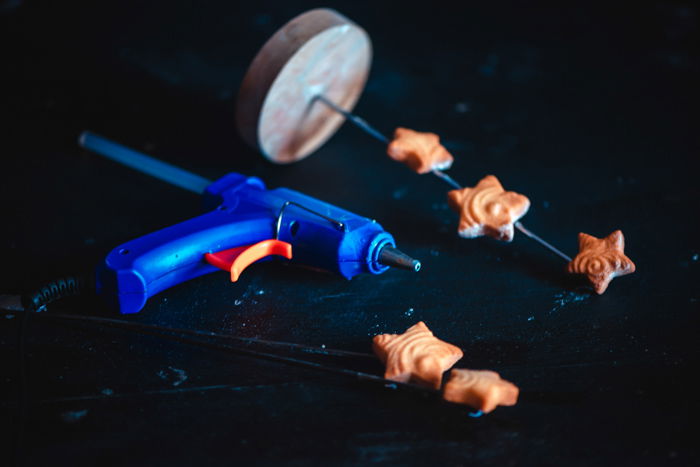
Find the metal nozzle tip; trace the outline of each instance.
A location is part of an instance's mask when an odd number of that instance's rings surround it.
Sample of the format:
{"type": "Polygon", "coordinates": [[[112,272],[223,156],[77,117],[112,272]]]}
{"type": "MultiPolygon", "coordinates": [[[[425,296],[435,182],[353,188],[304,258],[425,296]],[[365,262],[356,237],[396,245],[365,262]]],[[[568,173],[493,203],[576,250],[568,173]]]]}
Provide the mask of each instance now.
{"type": "Polygon", "coordinates": [[[421,268],[421,262],[412,258],[394,247],[386,246],[381,251],[379,257],[379,262],[384,265],[389,266],[405,269],[412,270],[417,273],[421,268]]]}

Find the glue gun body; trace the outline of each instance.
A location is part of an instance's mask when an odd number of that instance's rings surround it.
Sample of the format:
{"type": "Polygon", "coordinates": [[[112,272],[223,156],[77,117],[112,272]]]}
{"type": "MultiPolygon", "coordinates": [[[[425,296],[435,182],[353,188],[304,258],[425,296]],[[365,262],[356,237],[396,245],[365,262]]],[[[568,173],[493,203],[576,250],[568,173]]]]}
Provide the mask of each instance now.
{"type": "Polygon", "coordinates": [[[151,296],[178,284],[219,269],[211,259],[216,253],[241,249],[269,240],[290,245],[290,263],[336,273],[348,279],[362,273],[380,274],[393,265],[418,270],[421,264],[396,250],[394,238],[375,221],[355,214],[293,190],[282,188],[268,190],[260,179],[231,173],[210,184],[203,193],[204,214],[120,245],[111,251],[96,271],[97,292],[123,314],[135,313],[141,310],[151,296]]]}

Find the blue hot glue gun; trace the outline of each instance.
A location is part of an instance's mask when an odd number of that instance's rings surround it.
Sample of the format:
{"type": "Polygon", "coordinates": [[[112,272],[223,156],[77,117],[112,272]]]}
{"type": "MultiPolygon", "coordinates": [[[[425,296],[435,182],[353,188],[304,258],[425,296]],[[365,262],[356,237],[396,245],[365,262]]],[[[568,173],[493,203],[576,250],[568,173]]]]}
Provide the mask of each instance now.
{"type": "Polygon", "coordinates": [[[394,238],[376,222],[290,189],[280,188],[269,190],[259,178],[230,173],[213,182],[85,131],[80,138],[81,146],[108,158],[184,188],[203,195],[205,214],[120,245],[110,252],[96,271],[96,291],[123,314],[139,312],[150,297],[172,286],[218,269],[230,271],[232,281],[236,281],[241,272],[253,262],[272,256],[282,256],[294,263],[337,273],[348,279],[362,273],[380,274],[392,266],[418,271],[421,263],[396,249],[394,238]]]}

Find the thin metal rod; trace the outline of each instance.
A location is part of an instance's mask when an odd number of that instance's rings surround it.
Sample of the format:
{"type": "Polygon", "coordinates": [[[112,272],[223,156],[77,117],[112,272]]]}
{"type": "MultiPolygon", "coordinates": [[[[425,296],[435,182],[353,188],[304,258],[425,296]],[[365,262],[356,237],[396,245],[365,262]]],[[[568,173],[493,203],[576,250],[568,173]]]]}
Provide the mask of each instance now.
{"type": "Polygon", "coordinates": [[[131,149],[85,130],[79,137],[80,146],[121,164],[179,187],[199,194],[203,193],[206,187],[212,183],[210,180],[180,168],[131,149]]]}
{"type": "Polygon", "coordinates": [[[436,169],[432,171],[432,173],[446,182],[456,189],[462,189],[463,187],[450,176],[445,173],[442,171],[436,169]]]}
{"type": "MultiPolygon", "coordinates": [[[[568,262],[571,262],[571,258],[549,243],[525,227],[522,223],[518,221],[514,225],[517,229],[523,233],[528,237],[536,241],[568,262]]],[[[462,189],[462,186],[451,177],[442,171],[434,170],[433,173],[445,181],[456,189],[462,189]]]]}
{"type": "MultiPolygon", "coordinates": [[[[319,100],[328,106],[333,110],[339,113],[351,122],[363,130],[383,143],[388,145],[390,143],[390,139],[370,125],[370,124],[360,117],[344,109],[323,95],[319,94],[315,98],[319,100]]],[[[455,188],[460,190],[462,187],[454,179],[442,171],[436,169],[432,171],[432,173],[445,181],[455,188]]]]}
{"type": "MultiPolygon", "coordinates": [[[[408,386],[412,388],[438,394],[438,391],[418,386],[395,382],[376,375],[347,369],[324,365],[315,362],[274,354],[247,349],[241,347],[205,341],[191,337],[177,336],[180,331],[163,327],[157,328],[150,326],[131,326],[135,323],[124,322],[125,326],[115,326],[124,329],[130,329],[143,334],[153,335],[157,337],[195,345],[218,350],[229,351],[240,354],[289,364],[311,368],[322,371],[356,377],[361,380],[373,381],[387,384],[408,386]],[[173,336],[163,332],[173,333],[173,336]]],[[[90,321],[94,323],[111,325],[103,321],[93,320],[76,320],[79,321],[90,321]]],[[[59,316],[48,314],[44,316],[37,314],[36,316],[47,318],[53,318],[59,316]]],[[[59,319],[65,319],[64,315],[59,319]]]]}
{"type": "Polygon", "coordinates": [[[172,328],[163,326],[106,318],[50,313],[39,313],[34,315],[43,318],[95,323],[107,326],[130,329],[174,333],[194,336],[236,341],[242,343],[259,345],[271,347],[285,348],[316,354],[347,357],[358,357],[375,359],[376,358],[373,354],[311,346],[294,343],[274,341],[236,336],[206,331],[181,328],[172,328]]]}
{"type": "MultiPolygon", "coordinates": [[[[192,332],[182,333],[182,331],[192,331],[187,330],[157,326],[118,320],[90,317],[75,317],[71,315],[51,314],[37,314],[33,316],[44,318],[88,322],[131,330],[137,332],[175,341],[223,351],[228,351],[242,355],[314,369],[320,371],[353,377],[358,380],[379,383],[384,386],[393,389],[400,388],[434,396],[440,398],[440,391],[418,385],[393,381],[376,375],[359,371],[325,365],[311,361],[243,348],[242,347],[204,341],[196,338],[180,336],[176,334],[193,334],[192,332]]],[[[210,337],[217,334],[200,331],[195,332],[202,337],[210,337]]],[[[344,351],[333,351],[340,352],[344,355],[357,353],[344,351]]],[[[370,354],[359,354],[351,356],[365,356],[370,354]]]]}
{"type": "Polygon", "coordinates": [[[372,136],[385,144],[389,144],[390,140],[384,135],[373,127],[360,117],[342,108],[323,95],[317,95],[315,98],[327,105],[332,109],[346,117],[351,122],[372,136]]]}
{"type": "MultiPolygon", "coordinates": [[[[360,381],[377,383],[388,389],[400,389],[422,394],[443,401],[440,391],[414,384],[398,382],[372,374],[354,370],[329,366],[306,360],[247,349],[241,347],[203,341],[192,337],[186,337],[182,335],[192,335],[202,337],[213,337],[241,341],[251,343],[285,347],[327,355],[353,357],[368,357],[375,359],[374,355],[356,352],[307,346],[299,344],[261,340],[228,335],[211,332],[136,323],[128,321],[94,317],[46,313],[48,314],[34,314],[35,317],[92,323],[129,330],[178,342],[223,351],[228,351],[242,355],[278,362],[351,377],[360,381]]],[[[468,413],[469,417],[479,417],[483,415],[482,411],[476,410],[468,413]]]]}
{"type": "Polygon", "coordinates": [[[527,236],[532,239],[536,241],[568,262],[572,261],[571,257],[565,254],[555,247],[540,237],[529,230],[520,222],[515,222],[515,227],[527,236]]]}
{"type": "MultiPolygon", "coordinates": [[[[343,109],[329,99],[322,95],[317,95],[316,98],[344,116],[359,127],[387,145],[390,140],[371,126],[362,118],[343,109]]],[[[572,259],[555,247],[524,227],[522,223],[516,221],[515,227],[530,238],[536,241],[568,262],[572,259]]],[[[443,171],[435,169],[431,173],[447,183],[455,189],[463,189],[462,185],[455,180],[443,171]]]]}

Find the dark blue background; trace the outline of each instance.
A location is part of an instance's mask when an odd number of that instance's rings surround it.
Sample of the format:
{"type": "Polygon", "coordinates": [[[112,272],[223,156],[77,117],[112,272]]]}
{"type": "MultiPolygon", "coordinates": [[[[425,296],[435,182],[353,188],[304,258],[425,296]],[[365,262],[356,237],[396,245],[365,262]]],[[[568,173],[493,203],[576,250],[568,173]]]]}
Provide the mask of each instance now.
{"type": "MultiPolygon", "coordinates": [[[[86,128],[213,179],[231,170],[262,177],[270,186],[288,186],[380,221],[406,252],[424,261],[420,274],[396,271],[349,280],[272,263],[255,265],[234,285],[224,273],[200,278],[160,294],[131,320],[363,351],[376,333],[399,332],[421,319],[440,337],[465,349],[461,367],[494,369],[522,388],[519,404],[479,419],[468,418],[464,409],[315,372],[93,326],[30,320],[27,361],[29,401],[22,454],[27,465],[323,464],[570,465],[686,465],[698,462],[695,428],[698,325],[698,120],[698,8],[679,2],[656,2],[630,7],[518,2],[430,2],[413,6],[387,2],[327,2],[369,31],[376,54],[369,82],[356,111],[387,133],[398,125],[438,132],[457,159],[451,174],[466,185],[495,173],[507,188],[526,194],[533,203],[525,225],[573,255],[579,230],[601,237],[622,228],[637,273],[614,281],[604,296],[589,295],[582,282],[563,273],[564,262],[518,233],[512,245],[485,239],[467,241],[456,237],[456,218],[445,203],[446,186],[437,178],[419,177],[388,159],[378,143],[347,124],[317,153],[294,166],[273,166],[244,144],[233,127],[235,95],[247,65],[266,38],[291,17],[319,4],[308,2],[72,2],[0,2],[0,46],[3,82],[0,94],[2,207],[0,293],[20,293],[48,279],[93,265],[117,244],[198,214],[198,198],[77,149],[76,136],[86,128]]],[[[17,423],[17,315],[0,318],[2,415],[9,462],[17,423]]],[[[109,315],[100,305],[69,301],[51,308],[56,311],[109,315]]],[[[382,366],[376,363],[353,366],[379,374],[382,366]]]]}

